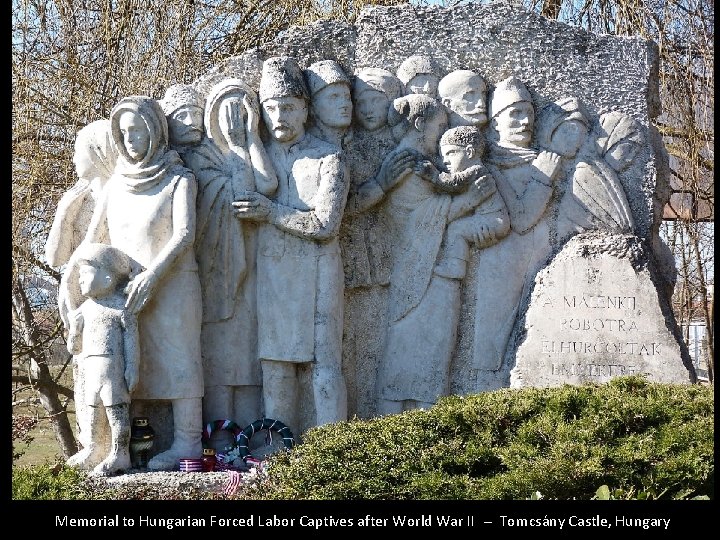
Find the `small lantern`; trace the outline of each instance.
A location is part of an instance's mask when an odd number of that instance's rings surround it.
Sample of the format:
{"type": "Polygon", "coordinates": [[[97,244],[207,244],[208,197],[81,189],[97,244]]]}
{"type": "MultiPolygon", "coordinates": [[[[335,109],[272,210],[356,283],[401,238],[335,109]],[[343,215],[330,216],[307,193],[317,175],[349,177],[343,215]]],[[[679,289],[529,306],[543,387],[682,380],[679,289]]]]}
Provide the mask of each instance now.
{"type": "Polygon", "coordinates": [[[132,424],[130,442],[130,449],[133,468],[147,468],[150,449],[152,448],[155,434],[153,428],[149,425],[149,421],[147,417],[135,417],[132,424]]]}
{"type": "Polygon", "coordinates": [[[215,469],[217,461],[216,453],[215,449],[211,448],[204,448],[203,451],[203,455],[202,459],[204,472],[213,472],[215,469]]]}

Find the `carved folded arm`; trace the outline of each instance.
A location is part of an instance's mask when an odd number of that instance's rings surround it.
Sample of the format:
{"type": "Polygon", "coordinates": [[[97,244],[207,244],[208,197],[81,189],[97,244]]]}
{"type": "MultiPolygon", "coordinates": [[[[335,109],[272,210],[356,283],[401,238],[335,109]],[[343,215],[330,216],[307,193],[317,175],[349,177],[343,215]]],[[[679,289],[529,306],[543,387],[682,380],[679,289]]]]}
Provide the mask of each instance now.
{"type": "Polygon", "coordinates": [[[492,196],[497,190],[494,179],[491,174],[487,173],[482,175],[469,186],[467,190],[457,195],[453,196],[448,215],[448,221],[452,221],[462,216],[470,213],[476,208],[492,196]]]}
{"type": "Polygon", "coordinates": [[[324,241],[337,237],[349,189],[349,181],[345,166],[338,154],[334,154],[321,161],[320,170],[320,183],[314,199],[314,208],[310,210],[300,210],[274,203],[270,215],[270,221],[279,228],[294,235],[319,241],[324,241]]]}

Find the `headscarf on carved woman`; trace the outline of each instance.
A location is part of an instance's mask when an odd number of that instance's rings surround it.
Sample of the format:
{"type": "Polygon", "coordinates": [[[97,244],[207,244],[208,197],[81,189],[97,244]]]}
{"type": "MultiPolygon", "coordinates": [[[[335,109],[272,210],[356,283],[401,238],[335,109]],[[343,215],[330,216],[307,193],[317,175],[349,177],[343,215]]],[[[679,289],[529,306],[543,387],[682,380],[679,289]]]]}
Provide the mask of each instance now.
{"type": "MultiPolygon", "coordinates": [[[[90,123],[79,131],[76,138],[73,160],[79,178],[75,185],[61,196],[45,247],[46,259],[51,266],[60,267],[69,261],[73,253],[82,241],[87,232],[96,203],[113,171],[117,157],[110,138],[110,121],[102,119],[90,123]]],[[[63,275],[58,298],[61,317],[67,328],[67,313],[71,310],[76,309],[82,301],[82,296],[77,285],[77,269],[69,264],[63,275]]]]}
{"type": "Polygon", "coordinates": [[[138,314],[141,357],[139,382],[132,399],[172,399],[174,437],[171,448],[153,458],[148,465],[154,469],[173,469],[179,457],[199,457],[201,449],[203,378],[200,351],[201,295],[194,249],[196,183],[192,172],[185,168],[177,152],[167,149],[168,133],[166,118],[158,102],[147,96],[131,96],[121,100],[112,111],[110,117],[112,140],[118,151],[118,164],[94,215],[84,242],[104,242],[116,247],[131,257],[143,269],[129,282],[126,308],[138,314]]]}
{"type": "Polygon", "coordinates": [[[341,233],[341,240],[346,288],[353,289],[358,287],[387,284],[389,280],[389,255],[386,234],[377,215],[377,210],[368,207],[385,196],[376,179],[385,157],[394,149],[397,144],[387,123],[388,113],[391,103],[402,94],[402,82],[389,71],[377,68],[364,68],[357,73],[352,90],[355,119],[358,123],[346,155],[351,182],[341,233]]]}
{"type": "MultiPolygon", "coordinates": [[[[113,171],[117,157],[110,138],[110,122],[104,118],[90,123],[81,129],[77,134],[73,159],[79,179],[71,189],[64,193],[59,202],[45,247],[46,259],[51,266],[59,267],[68,262],[86,234],[98,199],[113,171]]],[[[79,287],[78,267],[74,265],[67,265],[63,273],[58,292],[58,306],[60,315],[65,327],[69,328],[68,313],[76,309],[84,299],[79,287]]],[[[89,438],[90,429],[84,396],[84,378],[74,357],[73,366],[74,394],[79,441],[84,449],[88,449],[91,442],[89,438]]],[[[76,457],[70,464],[79,462],[85,454],[76,457]]]]}
{"type": "Polygon", "coordinates": [[[262,376],[257,356],[256,270],[257,226],[254,222],[238,220],[233,214],[233,203],[241,192],[256,191],[268,195],[276,190],[277,179],[258,134],[259,111],[255,92],[239,79],[225,79],[216,84],[210,91],[206,101],[204,122],[207,137],[193,154],[192,165],[198,181],[196,248],[203,294],[202,349],[206,391],[204,406],[206,421],[229,417],[245,426],[260,417],[262,376]]]}
{"type": "MultiPolygon", "coordinates": [[[[599,128],[600,136],[594,141],[595,145],[582,145],[588,133],[588,114],[576,98],[565,98],[547,106],[544,115],[546,122],[538,137],[540,145],[564,155],[568,153],[568,131],[577,132],[571,125],[582,125],[582,132],[576,136],[577,146],[571,143],[569,148],[572,152],[571,158],[576,158],[574,168],[559,207],[558,226],[558,240],[562,242],[572,233],[595,229],[603,229],[617,233],[630,233],[633,228],[633,219],[626,195],[615,170],[607,160],[608,150],[627,137],[636,137],[636,131],[614,130],[617,125],[632,126],[632,120],[621,114],[627,121],[615,121],[618,113],[612,113],[611,122],[607,122],[608,116],[603,114],[599,128]],[[612,124],[611,132],[604,135],[603,118],[607,119],[605,125],[612,124]]],[[[620,170],[620,162],[609,158],[620,170]]],[[[625,152],[618,152],[619,157],[625,152]]]]}

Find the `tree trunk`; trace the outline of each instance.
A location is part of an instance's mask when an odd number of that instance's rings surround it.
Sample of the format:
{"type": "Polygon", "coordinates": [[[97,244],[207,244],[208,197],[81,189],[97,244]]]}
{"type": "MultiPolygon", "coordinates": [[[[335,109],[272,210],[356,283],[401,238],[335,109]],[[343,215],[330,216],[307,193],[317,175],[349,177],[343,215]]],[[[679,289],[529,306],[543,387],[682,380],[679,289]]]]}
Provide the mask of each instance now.
{"type": "Polygon", "coordinates": [[[50,420],[57,441],[64,458],[68,458],[77,451],[77,445],[66,412],[59,398],[59,388],[52,376],[48,367],[46,354],[42,347],[38,345],[40,341],[37,326],[34,319],[30,305],[19,278],[15,276],[13,282],[12,294],[13,314],[25,344],[29,350],[28,356],[30,361],[28,380],[35,385],[40,401],[50,420]]]}
{"type": "Polygon", "coordinates": [[[707,356],[706,358],[709,383],[713,382],[713,365],[714,353],[713,328],[710,307],[708,304],[708,290],[705,278],[705,270],[699,247],[700,239],[700,234],[697,228],[699,225],[695,224],[696,228],[691,231],[690,237],[696,263],[696,270],[698,275],[699,287],[699,291],[702,303],[702,311],[705,322],[705,329],[707,348],[707,356]]]}
{"type": "Polygon", "coordinates": [[[559,15],[562,5],[562,0],[544,0],[543,5],[541,11],[541,15],[551,19],[557,19],[559,15]]]}

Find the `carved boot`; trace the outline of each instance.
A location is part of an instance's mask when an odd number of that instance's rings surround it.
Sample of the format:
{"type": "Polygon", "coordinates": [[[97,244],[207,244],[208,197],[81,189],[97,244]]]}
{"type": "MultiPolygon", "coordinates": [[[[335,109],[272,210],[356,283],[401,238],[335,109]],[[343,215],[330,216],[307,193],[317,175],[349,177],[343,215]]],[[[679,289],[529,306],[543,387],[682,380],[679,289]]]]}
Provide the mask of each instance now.
{"type": "Polygon", "coordinates": [[[148,468],[152,470],[173,470],[179,467],[178,459],[183,458],[200,458],[202,454],[202,403],[201,398],[188,398],[172,400],[174,428],[174,438],[170,449],[153,457],[148,464],[148,468]]]}
{"type": "Polygon", "coordinates": [[[129,450],[130,433],[129,408],[127,404],[121,404],[106,407],[106,411],[111,431],[112,440],[109,455],[91,471],[93,475],[105,476],[114,474],[131,468],[131,462],[129,450]]]}

